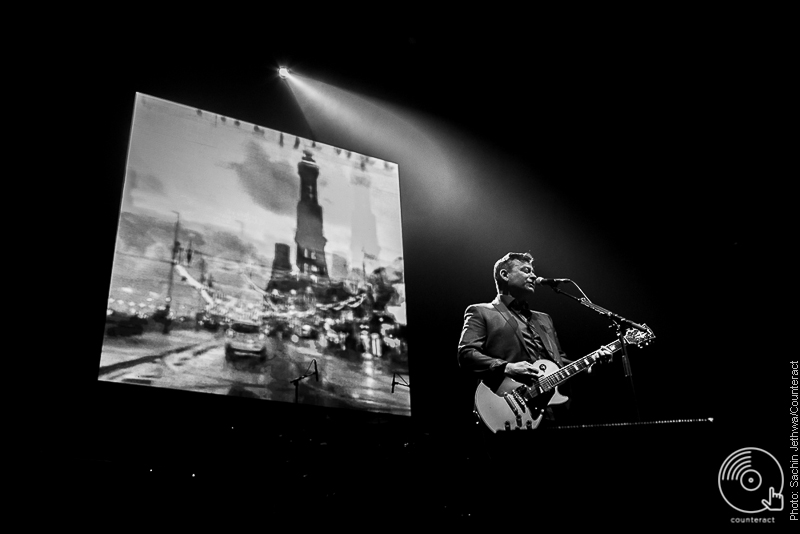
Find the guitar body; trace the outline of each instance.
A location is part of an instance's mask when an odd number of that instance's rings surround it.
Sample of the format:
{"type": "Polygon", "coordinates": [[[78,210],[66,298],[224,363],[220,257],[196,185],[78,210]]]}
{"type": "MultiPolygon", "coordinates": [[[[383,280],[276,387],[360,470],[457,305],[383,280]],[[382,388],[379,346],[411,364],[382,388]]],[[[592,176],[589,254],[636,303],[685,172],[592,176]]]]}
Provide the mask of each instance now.
{"type": "MultiPolygon", "coordinates": [[[[544,408],[549,405],[561,404],[567,401],[567,397],[563,395],[555,388],[547,392],[540,393],[532,399],[523,400],[522,395],[514,395],[515,391],[528,390],[526,385],[507,377],[494,392],[482,382],[478,386],[475,396],[475,412],[489,429],[493,432],[508,430],[525,429],[531,430],[538,427],[543,417],[544,408]]],[[[540,379],[556,372],[560,368],[554,362],[547,360],[538,360],[536,364],[541,372],[540,379]]]]}
{"type": "MultiPolygon", "coordinates": [[[[557,386],[573,376],[587,369],[600,359],[600,351],[595,351],[561,368],[550,360],[539,360],[535,362],[541,374],[530,384],[523,384],[507,377],[494,392],[482,382],[478,386],[475,395],[475,406],[474,411],[487,427],[494,433],[506,430],[533,429],[538,427],[543,417],[544,410],[547,406],[567,402],[567,398],[559,393],[557,386]]],[[[637,325],[636,329],[628,329],[622,338],[601,348],[612,354],[620,349],[623,344],[641,346],[646,345],[655,338],[651,329],[645,325],[637,325]]]]}

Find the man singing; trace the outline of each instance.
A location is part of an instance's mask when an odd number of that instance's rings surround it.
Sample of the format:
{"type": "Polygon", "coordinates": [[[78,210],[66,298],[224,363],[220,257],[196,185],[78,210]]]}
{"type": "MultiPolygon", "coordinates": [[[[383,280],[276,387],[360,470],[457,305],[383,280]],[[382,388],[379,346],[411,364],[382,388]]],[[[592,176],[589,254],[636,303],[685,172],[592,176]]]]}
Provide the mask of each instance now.
{"type": "MultiPolygon", "coordinates": [[[[498,294],[492,302],[470,305],[466,310],[458,351],[458,360],[460,367],[478,381],[482,381],[492,391],[496,391],[506,377],[518,382],[528,384],[541,375],[541,369],[534,363],[543,359],[553,361],[559,368],[570,363],[562,350],[551,318],[548,314],[529,309],[536,287],[533,258],[529,253],[511,253],[504,255],[494,266],[494,278],[498,294]]],[[[604,348],[599,351],[601,361],[610,359],[612,352],[604,348]]],[[[549,406],[545,410],[544,419],[551,422],[554,418],[553,409],[549,406]]]]}

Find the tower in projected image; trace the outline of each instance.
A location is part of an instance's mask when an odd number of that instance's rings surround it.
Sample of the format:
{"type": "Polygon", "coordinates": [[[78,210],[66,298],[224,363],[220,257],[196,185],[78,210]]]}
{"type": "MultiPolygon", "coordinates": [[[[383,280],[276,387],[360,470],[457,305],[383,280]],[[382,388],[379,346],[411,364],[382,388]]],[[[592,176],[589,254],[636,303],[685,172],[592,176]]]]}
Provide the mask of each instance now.
{"type": "Polygon", "coordinates": [[[298,164],[298,173],[301,179],[300,199],[297,206],[296,259],[296,265],[300,273],[313,277],[320,281],[328,278],[328,272],[324,248],[327,241],[323,234],[322,207],[318,204],[317,189],[317,179],[319,175],[319,167],[314,160],[310,151],[305,150],[302,160],[298,164]]]}

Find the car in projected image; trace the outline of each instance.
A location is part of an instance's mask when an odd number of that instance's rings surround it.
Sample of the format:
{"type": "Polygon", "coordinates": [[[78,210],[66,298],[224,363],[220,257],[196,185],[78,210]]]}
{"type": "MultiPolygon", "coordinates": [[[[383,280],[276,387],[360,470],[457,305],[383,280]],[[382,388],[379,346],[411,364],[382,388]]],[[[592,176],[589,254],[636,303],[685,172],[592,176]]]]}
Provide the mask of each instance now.
{"type": "Polygon", "coordinates": [[[111,326],[106,330],[106,335],[112,337],[119,337],[138,336],[143,334],[144,328],[148,322],[147,318],[139,315],[129,315],[117,313],[111,313],[107,321],[111,326]]]}
{"type": "Polygon", "coordinates": [[[236,355],[257,356],[261,361],[265,361],[267,357],[267,337],[262,326],[258,323],[246,321],[233,321],[228,326],[225,332],[225,359],[231,361],[236,355]]]}

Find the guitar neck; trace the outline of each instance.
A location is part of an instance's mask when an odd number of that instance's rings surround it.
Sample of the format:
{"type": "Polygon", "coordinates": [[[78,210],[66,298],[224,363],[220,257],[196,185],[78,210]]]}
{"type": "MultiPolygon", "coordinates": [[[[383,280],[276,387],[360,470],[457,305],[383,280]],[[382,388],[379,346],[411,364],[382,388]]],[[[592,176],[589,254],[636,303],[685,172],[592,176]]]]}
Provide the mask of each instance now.
{"type": "Polygon", "coordinates": [[[599,359],[599,352],[604,348],[611,350],[613,354],[622,348],[622,343],[619,339],[609,344],[561,368],[557,371],[539,380],[539,386],[543,392],[549,391],[577,374],[587,369],[599,359]]]}

